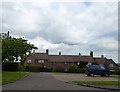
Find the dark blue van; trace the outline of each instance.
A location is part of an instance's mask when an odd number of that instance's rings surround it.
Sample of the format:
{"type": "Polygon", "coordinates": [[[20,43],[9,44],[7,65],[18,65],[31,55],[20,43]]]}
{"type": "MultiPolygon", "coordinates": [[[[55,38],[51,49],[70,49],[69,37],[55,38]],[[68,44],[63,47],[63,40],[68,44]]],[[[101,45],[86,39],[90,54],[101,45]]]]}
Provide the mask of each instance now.
{"type": "Polygon", "coordinates": [[[90,76],[94,77],[94,75],[101,75],[103,78],[103,76],[108,77],[110,76],[110,71],[105,69],[103,66],[97,65],[91,65],[86,68],[86,72],[84,72],[88,75],[86,76],[90,76]]]}

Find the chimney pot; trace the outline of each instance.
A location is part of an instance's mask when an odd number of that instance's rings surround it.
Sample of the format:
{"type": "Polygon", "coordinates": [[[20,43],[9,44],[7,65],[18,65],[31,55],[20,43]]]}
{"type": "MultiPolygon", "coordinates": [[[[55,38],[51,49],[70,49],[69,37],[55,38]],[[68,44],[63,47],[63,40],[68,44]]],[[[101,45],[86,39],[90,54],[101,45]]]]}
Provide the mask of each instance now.
{"type": "Polygon", "coordinates": [[[90,56],[93,57],[93,51],[90,51],[90,56]]]}
{"type": "Polygon", "coordinates": [[[101,58],[104,58],[104,55],[101,55],[101,58]]]}
{"type": "Polygon", "coordinates": [[[59,55],[61,55],[61,52],[59,52],[59,55]]]}
{"type": "Polygon", "coordinates": [[[79,53],[79,56],[81,56],[81,53],[79,53]]]}
{"type": "Polygon", "coordinates": [[[49,54],[49,50],[47,48],[46,50],[46,54],[49,54]]]}
{"type": "Polygon", "coordinates": [[[35,50],[33,50],[33,53],[35,53],[35,50]]]}

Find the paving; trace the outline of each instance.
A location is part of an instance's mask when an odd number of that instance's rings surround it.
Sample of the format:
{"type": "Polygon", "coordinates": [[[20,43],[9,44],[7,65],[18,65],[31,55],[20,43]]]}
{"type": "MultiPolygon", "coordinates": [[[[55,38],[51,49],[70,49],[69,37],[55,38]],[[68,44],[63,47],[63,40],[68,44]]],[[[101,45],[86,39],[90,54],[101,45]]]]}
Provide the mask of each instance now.
{"type": "MultiPolygon", "coordinates": [[[[73,74],[67,73],[69,74],[65,73],[52,73],[53,76],[57,79],[62,81],[71,83],[71,81],[119,81],[119,79],[118,78],[106,77],[102,77],[98,75],[97,77],[97,75],[94,77],[89,77],[85,74],[73,74]]],[[[112,90],[120,90],[120,87],[118,86],[106,86],[92,85],[84,84],[80,84],[80,86],[90,87],[103,89],[112,90]]]]}
{"type": "Polygon", "coordinates": [[[95,77],[89,77],[85,74],[81,74],[69,73],[51,73],[53,76],[59,80],[61,80],[65,82],[74,81],[118,81],[119,79],[118,78],[106,77],[102,77],[99,75],[95,75],[95,77]]]}
{"type": "Polygon", "coordinates": [[[72,84],[66,83],[57,79],[52,76],[52,74],[48,73],[30,73],[29,75],[20,80],[15,81],[17,82],[7,84],[2,86],[2,89],[5,90],[102,90],[98,88],[96,88],[88,87],[76,85],[72,84]]]}

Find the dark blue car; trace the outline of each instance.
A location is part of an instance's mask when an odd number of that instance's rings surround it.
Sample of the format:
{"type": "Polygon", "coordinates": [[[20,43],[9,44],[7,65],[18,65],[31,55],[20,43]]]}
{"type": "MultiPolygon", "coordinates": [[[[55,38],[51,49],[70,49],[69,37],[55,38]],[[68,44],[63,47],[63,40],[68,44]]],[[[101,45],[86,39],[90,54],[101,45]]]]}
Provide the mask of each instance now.
{"type": "Polygon", "coordinates": [[[110,74],[109,70],[106,70],[103,66],[97,65],[91,65],[86,68],[86,72],[87,76],[92,76],[93,77],[95,75],[101,75],[103,78],[103,76],[108,77],[110,76],[110,74]]]}

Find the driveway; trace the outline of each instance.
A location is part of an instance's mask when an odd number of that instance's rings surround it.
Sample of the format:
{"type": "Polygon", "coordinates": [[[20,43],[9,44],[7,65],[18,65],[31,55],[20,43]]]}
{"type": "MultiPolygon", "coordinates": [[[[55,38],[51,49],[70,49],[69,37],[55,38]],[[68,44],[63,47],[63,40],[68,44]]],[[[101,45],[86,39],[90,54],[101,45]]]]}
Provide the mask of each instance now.
{"type": "Polygon", "coordinates": [[[72,84],[69,84],[59,80],[54,77],[53,77],[51,73],[30,73],[30,74],[22,79],[17,81],[13,83],[7,84],[2,86],[3,90],[100,90],[96,88],[85,87],[72,84]]]}

